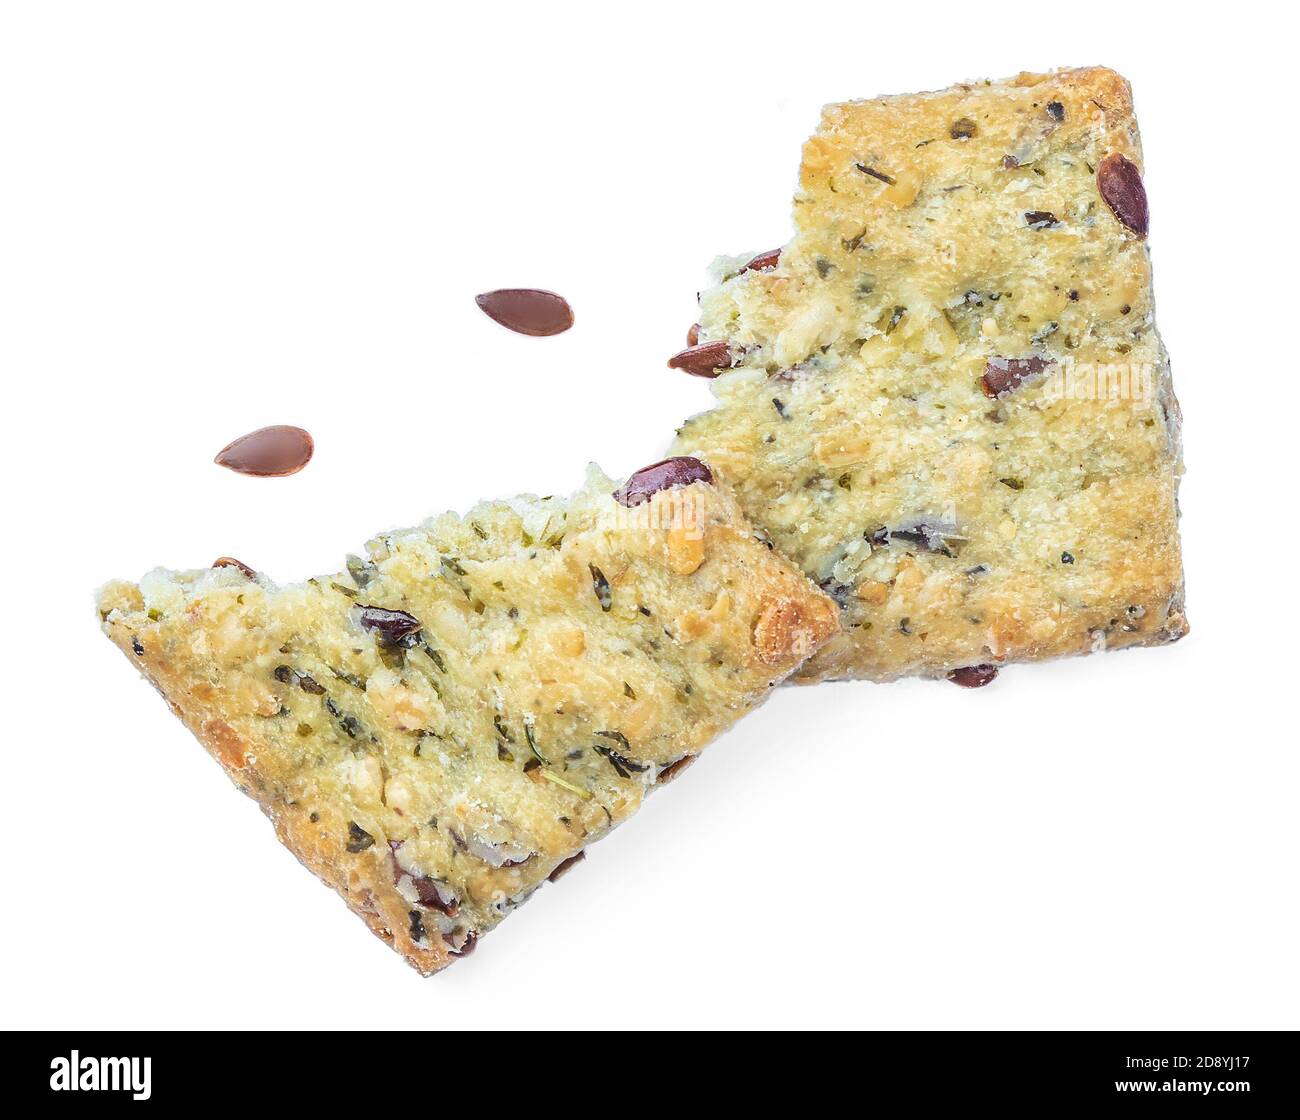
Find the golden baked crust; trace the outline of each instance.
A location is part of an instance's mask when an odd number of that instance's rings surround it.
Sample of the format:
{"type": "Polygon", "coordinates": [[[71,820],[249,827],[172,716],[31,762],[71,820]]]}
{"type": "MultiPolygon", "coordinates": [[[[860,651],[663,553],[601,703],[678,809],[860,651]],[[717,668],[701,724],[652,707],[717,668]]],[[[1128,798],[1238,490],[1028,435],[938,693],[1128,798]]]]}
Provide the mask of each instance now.
{"type": "Polygon", "coordinates": [[[794,238],[774,268],[725,266],[723,282],[702,297],[701,344],[726,340],[734,367],[714,380],[718,405],[681,428],[672,452],[700,454],[726,472],[748,514],[841,605],[843,632],[802,669],[799,679],[945,674],[957,668],[1172,641],[1185,633],[1176,498],[1181,465],[1178,407],[1154,323],[1139,140],[1127,82],[1109,69],[1092,68],[830,106],[804,150],[794,238]]]}
{"type": "Polygon", "coordinates": [[[614,484],[593,469],[585,490],[568,500],[524,498],[481,505],[462,518],[448,514],[418,528],[382,534],[344,572],[281,588],[231,562],[203,571],[150,573],[139,584],[111,583],[98,596],[103,629],[154,685],[240,788],[259,801],[287,846],[382,937],[425,975],[446,966],[566,863],[634,812],[647,792],[677,774],[704,745],[758,702],[836,629],[836,607],[752,531],[727,492],[702,480],[658,492],[629,506],[613,500],[614,484]]]}

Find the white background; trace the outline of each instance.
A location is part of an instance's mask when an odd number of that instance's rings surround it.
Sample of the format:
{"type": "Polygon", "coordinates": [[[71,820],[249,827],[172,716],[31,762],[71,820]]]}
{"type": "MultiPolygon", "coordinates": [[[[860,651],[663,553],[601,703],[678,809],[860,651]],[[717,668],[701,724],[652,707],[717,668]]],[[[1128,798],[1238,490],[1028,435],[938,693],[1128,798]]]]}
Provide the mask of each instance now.
{"type": "Polygon", "coordinates": [[[931,1028],[1228,1028],[1300,1026],[1297,878],[1295,393],[1297,113],[1282,7],[1171,5],[772,4],[5,3],[0,29],[0,354],[5,500],[3,691],[3,1022],[12,1027],[538,1028],[716,1026],[931,1028]],[[620,476],[660,455],[678,421],[711,402],[706,383],[669,372],[712,255],[767,249],[786,240],[799,149],[823,102],[1092,62],[1113,65],[1133,81],[1145,145],[1159,316],[1186,416],[1185,548],[1191,636],[1175,647],[1011,669],[983,692],[924,682],[783,690],[566,878],[489,936],[473,958],[423,982],[276,844],[270,829],[97,630],[91,594],[106,579],[233,554],[284,582],[331,568],[372,533],[489,496],[574,489],[589,459],[620,476]],[[316,460],[291,479],[251,480],[215,468],[210,457],[233,436],[274,421],[301,424],[317,436],[316,460]],[[543,286],[566,294],[577,312],[572,332],[542,341],[508,334],[476,311],[473,294],[499,286],[543,286]]]}

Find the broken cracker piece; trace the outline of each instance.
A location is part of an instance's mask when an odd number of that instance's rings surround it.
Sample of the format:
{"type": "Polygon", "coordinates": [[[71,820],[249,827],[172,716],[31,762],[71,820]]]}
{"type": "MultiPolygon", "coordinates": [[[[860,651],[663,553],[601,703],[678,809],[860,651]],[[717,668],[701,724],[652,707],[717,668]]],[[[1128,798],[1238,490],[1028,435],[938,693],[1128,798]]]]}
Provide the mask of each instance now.
{"type": "Polygon", "coordinates": [[[797,236],[765,271],[724,265],[722,283],[703,295],[697,346],[724,349],[730,362],[711,383],[719,403],[683,426],[672,453],[700,455],[725,472],[753,521],[837,601],[843,630],[798,673],[801,680],[946,675],[957,669],[1174,641],[1186,632],[1176,496],[1181,471],[1180,414],[1154,318],[1141,152],[1128,83],[1109,69],[1091,68],[829,106],[805,149],[795,210],[797,236]]]}
{"type": "Polygon", "coordinates": [[[656,465],[620,489],[593,468],[585,489],[569,500],[523,497],[433,519],[421,527],[381,534],[341,572],[280,588],[240,562],[189,572],[154,571],[135,584],[111,583],[98,596],[102,628],[159,691],[240,788],[259,801],[285,844],[417,970],[428,975],[471,951],[480,937],[637,809],[645,795],[681,771],[707,743],[762,700],[837,628],[835,606],[797,570],[757,538],[734,502],[702,463],[656,465]]]}

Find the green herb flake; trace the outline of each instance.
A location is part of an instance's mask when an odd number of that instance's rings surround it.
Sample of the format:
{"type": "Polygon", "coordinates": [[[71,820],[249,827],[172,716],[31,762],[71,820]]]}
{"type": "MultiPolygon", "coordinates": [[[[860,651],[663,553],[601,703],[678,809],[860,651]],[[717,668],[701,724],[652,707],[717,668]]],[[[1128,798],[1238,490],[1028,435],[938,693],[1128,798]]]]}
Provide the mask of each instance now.
{"type": "Polygon", "coordinates": [[[358,588],[364,588],[374,575],[376,570],[374,564],[368,562],[355,555],[350,554],[346,557],[345,564],[348,572],[356,584],[358,588]]]}
{"type": "Polygon", "coordinates": [[[525,716],[523,721],[526,740],[529,747],[536,759],[543,763],[548,762],[538,749],[535,738],[534,723],[531,717],[525,716]]]}
{"type": "Polygon", "coordinates": [[[897,182],[895,178],[874,168],[859,162],[855,164],[856,169],[865,174],[879,181],[888,185],[893,185],[897,182]]]}
{"type": "Polygon", "coordinates": [[[348,852],[356,854],[372,847],[374,843],[374,837],[354,822],[350,821],[348,827],[349,840],[346,846],[348,852]]]}
{"type": "MultiPolygon", "coordinates": [[[[642,772],[648,769],[648,764],[638,762],[601,744],[596,744],[593,748],[596,752],[604,757],[621,777],[626,779],[631,777],[632,772],[642,772]]],[[[625,744],[626,740],[620,740],[625,744]]]]}
{"type": "Polygon", "coordinates": [[[593,563],[589,563],[589,569],[592,579],[594,592],[603,612],[609,612],[612,607],[612,592],[608,581],[602,571],[593,563]]]}
{"type": "Polygon", "coordinates": [[[587,790],[567,780],[549,769],[542,769],[541,776],[545,779],[586,799],[591,798],[592,794],[587,790]]]}

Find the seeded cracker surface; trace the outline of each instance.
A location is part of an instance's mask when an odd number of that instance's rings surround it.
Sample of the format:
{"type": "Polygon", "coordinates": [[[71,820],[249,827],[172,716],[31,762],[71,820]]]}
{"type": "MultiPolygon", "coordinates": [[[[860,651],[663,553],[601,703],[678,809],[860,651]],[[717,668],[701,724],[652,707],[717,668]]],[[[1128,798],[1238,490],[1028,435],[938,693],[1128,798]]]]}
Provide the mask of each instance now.
{"type": "Polygon", "coordinates": [[[339,573],[280,588],[233,560],[200,572],[153,571],[136,584],[110,583],[98,596],[103,628],[243,790],[258,800],[287,846],[421,973],[433,973],[473,948],[478,938],[636,809],[647,792],[679,774],[705,744],[759,702],[836,628],[834,604],[754,534],[730,496],[694,471],[660,468],[635,475],[620,504],[613,483],[593,469],[585,489],[569,500],[526,497],[481,505],[462,518],[448,513],[419,527],[380,535],[339,573]]]}
{"type": "Polygon", "coordinates": [[[800,679],[891,678],[1175,640],[1186,632],[1177,523],[1180,414],[1154,321],[1140,145],[1127,82],[1109,69],[1091,68],[829,106],[804,152],[795,206],[796,236],[773,267],[723,267],[723,280],[703,296],[699,345],[726,342],[725,370],[714,380],[718,405],[682,427],[672,453],[699,454],[726,473],[748,514],[840,604],[843,629],[800,673],[800,679]]]}

